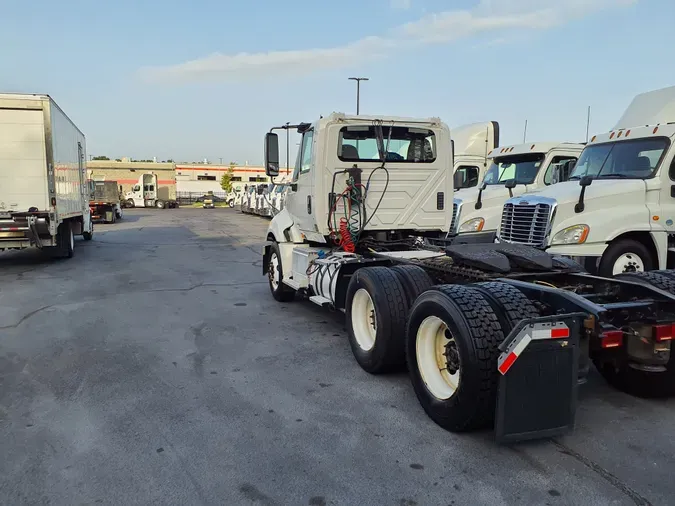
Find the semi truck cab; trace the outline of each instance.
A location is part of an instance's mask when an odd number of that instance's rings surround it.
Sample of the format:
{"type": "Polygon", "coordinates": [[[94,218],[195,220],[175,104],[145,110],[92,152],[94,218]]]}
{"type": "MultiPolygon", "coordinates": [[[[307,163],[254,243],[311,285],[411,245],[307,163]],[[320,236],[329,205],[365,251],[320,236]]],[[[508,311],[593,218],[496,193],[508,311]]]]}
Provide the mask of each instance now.
{"type": "Polygon", "coordinates": [[[495,121],[470,124],[452,129],[451,134],[453,145],[454,161],[453,166],[454,182],[453,186],[455,191],[465,188],[476,187],[484,177],[488,166],[487,155],[499,146],[499,124],[495,121]]]}
{"type": "Polygon", "coordinates": [[[675,86],[638,95],[613,130],[592,137],[567,181],[548,188],[537,194],[515,198],[506,203],[499,233],[499,241],[527,244],[548,249],[551,253],[573,257],[584,262],[586,268],[605,276],[628,272],[664,269],[673,264],[675,248],[675,106],[675,86]]]}
{"type": "Polygon", "coordinates": [[[497,148],[489,152],[488,157],[490,164],[479,187],[464,189],[455,192],[453,204],[453,219],[449,236],[455,236],[455,241],[471,243],[494,242],[501,220],[504,203],[510,198],[521,194],[538,192],[554,183],[557,170],[563,163],[576,161],[583,149],[584,144],[551,142],[532,142],[528,143],[497,148]]]}

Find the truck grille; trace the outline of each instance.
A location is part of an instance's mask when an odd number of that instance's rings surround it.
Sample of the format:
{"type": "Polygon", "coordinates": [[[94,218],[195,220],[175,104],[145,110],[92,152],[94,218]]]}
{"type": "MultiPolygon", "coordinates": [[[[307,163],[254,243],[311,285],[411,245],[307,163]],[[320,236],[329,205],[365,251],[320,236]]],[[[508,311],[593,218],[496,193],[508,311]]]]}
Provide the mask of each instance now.
{"type": "Polygon", "coordinates": [[[499,238],[503,242],[525,244],[536,247],[544,247],[549,224],[549,220],[551,212],[551,205],[546,203],[526,204],[519,204],[507,202],[503,209],[499,238]]]}

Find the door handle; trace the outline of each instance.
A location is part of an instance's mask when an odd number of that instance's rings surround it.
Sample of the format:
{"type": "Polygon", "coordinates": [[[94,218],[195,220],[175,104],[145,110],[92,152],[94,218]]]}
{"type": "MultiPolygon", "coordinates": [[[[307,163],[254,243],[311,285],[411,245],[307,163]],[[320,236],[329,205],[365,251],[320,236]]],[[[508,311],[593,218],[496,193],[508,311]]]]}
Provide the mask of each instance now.
{"type": "Polygon", "coordinates": [[[307,212],[308,214],[312,214],[312,208],[311,197],[309,194],[307,197],[307,212]]]}

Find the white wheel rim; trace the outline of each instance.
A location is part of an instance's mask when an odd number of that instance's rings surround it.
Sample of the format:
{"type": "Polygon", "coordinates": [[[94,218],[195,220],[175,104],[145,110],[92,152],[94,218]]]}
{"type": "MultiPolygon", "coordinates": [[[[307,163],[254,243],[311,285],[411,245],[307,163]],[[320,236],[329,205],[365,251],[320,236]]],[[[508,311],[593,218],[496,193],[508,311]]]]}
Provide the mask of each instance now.
{"type": "Polygon", "coordinates": [[[369,351],[374,347],[377,333],[377,320],[374,305],[371,297],[367,290],[362,288],[357,290],[352,300],[351,313],[352,326],[355,338],[359,347],[365,351],[369,351]]]}
{"type": "Polygon", "coordinates": [[[446,346],[454,341],[445,322],[436,316],[429,316],[421,323],[416,335],[416,357],[419,371],[423,381],[430,393],[439,400],[447,400],[455,394],[459,386],[461,371],[459,367],[453,374],[448,369],[446,353],[446,346]]]}
{"type": "Polygon", "coordinates": [[[69,236],[70,246],[71,250],[74,249],[74,235],[71,228],[70,230],[69,228],[69,236]]]}
{"type": "Polygon", "coordinates": [[[279,259],[276,253],[272,253],[270,258],[269,277],[272,287],[275,291],[278,289],[280,280],[279,265],[279,259]]]}
{"type": "Polygon", "coordinates": [[[618,258],[614,264],[612,274],[615,275],[627,272],[645,272],[644,262],[640,256],[634,253],[629,252],[622,255],[618,258]]]}

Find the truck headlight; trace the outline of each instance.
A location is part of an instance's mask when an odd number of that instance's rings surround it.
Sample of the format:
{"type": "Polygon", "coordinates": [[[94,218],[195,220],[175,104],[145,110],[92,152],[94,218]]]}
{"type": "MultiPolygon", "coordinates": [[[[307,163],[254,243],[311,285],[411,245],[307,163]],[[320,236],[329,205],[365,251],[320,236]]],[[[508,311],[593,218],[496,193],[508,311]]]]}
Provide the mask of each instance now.
{"type": "Polygon", "coordinates": [[[461,224],[459,228],[459,233],[474,232],[478,232],[482,231],[485,222],[484,218],[476,218],[468,220],[461,224]]]}
{"type": "Polygon", "coordinates": [[[588,236],[590,229],[588,225],[573,225],[575,226],[567,227],[554,235],[551,245],[576,244],[581,244],[585,242],[588,236]]]}

